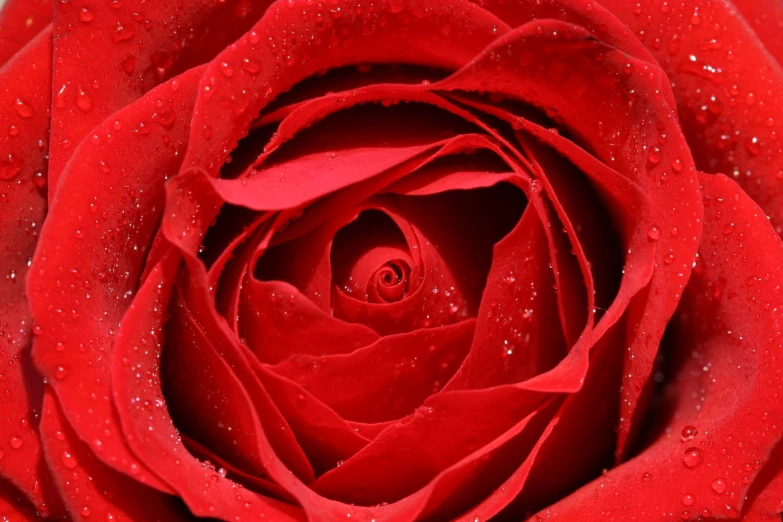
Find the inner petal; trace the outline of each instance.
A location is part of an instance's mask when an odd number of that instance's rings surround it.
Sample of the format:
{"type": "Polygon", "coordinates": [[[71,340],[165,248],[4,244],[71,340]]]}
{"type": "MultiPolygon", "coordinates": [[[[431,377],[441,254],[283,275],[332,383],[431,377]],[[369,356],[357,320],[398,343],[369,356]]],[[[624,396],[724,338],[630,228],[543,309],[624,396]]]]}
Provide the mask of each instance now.
{"type": "Polygon", "coordinates": [[[412,256],[404,234],[388,215],[378,210],[366,210],[359,215],[357,219],[339,231],[335,237],[331,252],[334,284],[347,295],[359,300],[372,303],[384,303],[401,301],[409,292],[414,291],[421,282],[420,271],[412,256]]]}

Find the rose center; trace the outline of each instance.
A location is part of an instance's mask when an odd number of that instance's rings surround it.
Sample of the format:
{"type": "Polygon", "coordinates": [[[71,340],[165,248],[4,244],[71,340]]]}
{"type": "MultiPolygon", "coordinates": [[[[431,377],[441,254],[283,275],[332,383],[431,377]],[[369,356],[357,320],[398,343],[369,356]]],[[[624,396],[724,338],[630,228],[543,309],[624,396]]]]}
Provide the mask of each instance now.
{"type": "Polygon", "coordinates": [[[412,277],[419,272],[411,255],[410,247],[398,225],[388,214],[377,210],[367,210],[360,213],[356,218],[337,233],[333,242],[331,255],[334,281],[337,287],[352,298],[370,303],[391,303],[400,301],[418,286],[418,281],[412,281],[412,277]]]}

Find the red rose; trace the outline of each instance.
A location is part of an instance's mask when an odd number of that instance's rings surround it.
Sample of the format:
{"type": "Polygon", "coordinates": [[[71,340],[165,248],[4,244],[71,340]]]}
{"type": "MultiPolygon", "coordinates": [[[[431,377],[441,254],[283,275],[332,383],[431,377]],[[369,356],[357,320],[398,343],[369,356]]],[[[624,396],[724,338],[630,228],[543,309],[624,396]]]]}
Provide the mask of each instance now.
{"type": "Polygon", "coordinates": [[[781,357],[783,180],[782,6],[774,2],[561,0],[206,1],[8,0],[0,16],[0,212],[3,384],[0,444],[0,513],[9,520],[301,520],[681,520],[712,519],[779,520],[783,505],[783,361],[781,357]]]}

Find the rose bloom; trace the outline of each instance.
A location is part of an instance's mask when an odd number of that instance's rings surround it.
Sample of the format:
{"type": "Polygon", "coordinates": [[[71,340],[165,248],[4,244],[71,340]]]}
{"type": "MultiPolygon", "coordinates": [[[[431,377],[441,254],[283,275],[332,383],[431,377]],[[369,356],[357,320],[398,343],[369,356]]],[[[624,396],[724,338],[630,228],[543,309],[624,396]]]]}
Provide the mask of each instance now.
{"type": "Polygon", "coordinates": [[[783,509],[783,79],[783,3],[774,0],[368,0],[6,0],[0,19],[0,509],[3,520],[185,521],[200,518],[225,521],[561,521],[780,520],[783,509]]]}

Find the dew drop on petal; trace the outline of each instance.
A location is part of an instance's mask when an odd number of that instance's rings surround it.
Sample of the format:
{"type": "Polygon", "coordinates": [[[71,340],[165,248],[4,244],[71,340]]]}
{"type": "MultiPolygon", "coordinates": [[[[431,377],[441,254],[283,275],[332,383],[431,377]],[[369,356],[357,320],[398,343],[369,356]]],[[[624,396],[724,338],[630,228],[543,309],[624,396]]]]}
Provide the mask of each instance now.
{"type": "Polygon", "coordinates": [[[699,431],[695,427],[690,425],[687,425],[682,428],[681,433],[681,440],[684,442],[692,441],[695,437],[699,431]]]}
{"type": "Polygon", "coordinates": [[[84,89],[80,86],[77,94],[76,101],[77,106],[81,111],[86,113],[90,111],[93,107],[93,103],[91,95],[84,89]]]}
{"type": "Polygon", "coordinates": [[[64,467],[68,469],[74,469],[78,466],[78,462],[76,458],[72,454],[67,451],[63,451],[61,455],[61,461],[64,467]]]}
{"type": "Polygon", "coordinates": [[[713,491],[714,491],[718,494],[722,494],[725,492],[727,485],[724,479],[718,478],[711,483],[711,487],[713,491]]]}
{"type": "Polygon", "coordinates": [[[129,40],[135,35],[135,29],[132,24],[126,24],[118,23],[116,27],[112,36],[113,41],[117,43],[129,40]]]}
{"type": "Polygon", "coordinates": [[[129,76],[133,74],[135,70],[136,64],[136,59],[134,55],[127,55],[121,62],[121,67],[125,73],[129,76]]]}
{"type": "Polygon", "coordinates": [[[649,163],[652,165],[656,165],[660,163],[662,159],[662,155],[661,150],[656,146],[652,146],[649,151],[647,158],[649,163]]]}
{"type": "Polygon", "coordinates": [[[78,16],[80,21],[87,23],[91,22],[95,17],[95,15],[93,11],[87,7],[82,7],[80,11],[78,16]]]}
{"type": "Polygon", "coordinates": [[[701,449],[695,447],[691,447],[686,449],[683,456],[683,462],[685,466],[692,469],[698,467],[702,463],[703,459],[703,453],[701,449]]]}
{"type": "Polygon", "coordinates": [[[25,119],[31,118],[34,114],[34,110],[32,106],[28,103],[20,98],[16,98],[14,105],[14,108],[19,116],[25,119]]]}

